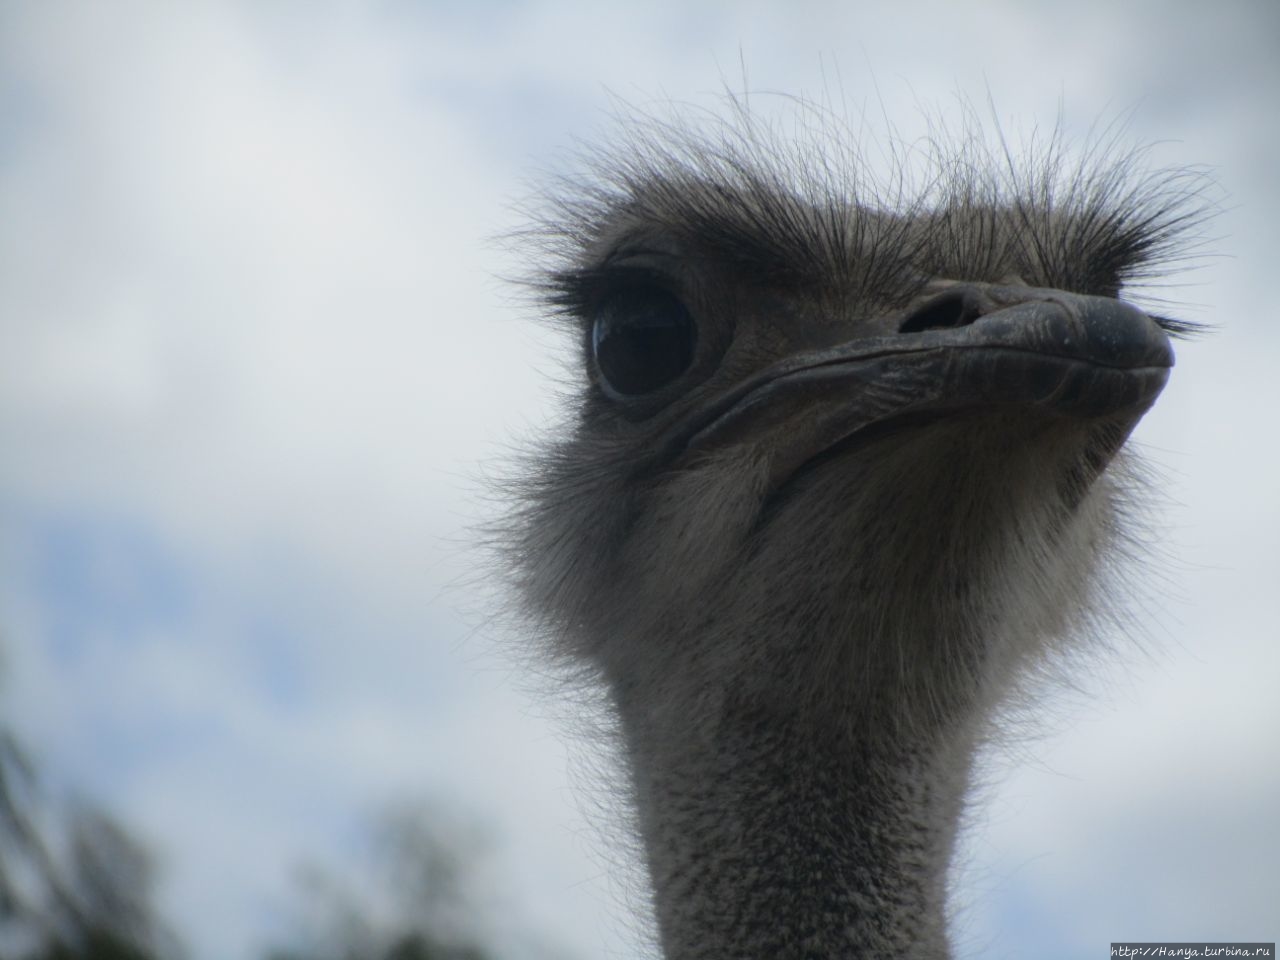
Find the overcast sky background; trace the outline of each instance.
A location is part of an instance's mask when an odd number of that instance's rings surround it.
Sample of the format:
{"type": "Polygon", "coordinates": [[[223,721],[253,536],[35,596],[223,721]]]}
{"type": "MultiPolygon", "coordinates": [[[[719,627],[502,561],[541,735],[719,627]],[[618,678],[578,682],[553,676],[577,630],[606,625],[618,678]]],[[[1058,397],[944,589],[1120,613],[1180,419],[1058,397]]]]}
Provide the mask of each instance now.
{"type": "Polygon", "coordinates": [[[613,95],[646,108],[668,98],[714,108],[723,86],[767,90],[832,99],[876,126],[882,110],[909,140],[924,131],[921,108],[952,115],[961,94],[993,109],[1010,131],[1063,124],[1077,138],[1098,118],[1132,110],[1129,133],[1159,164],[1207,165],[1220,186],[1224,211],[1207,231],[1215,257],[1159,292],[1217,331],[1182,346],[1171,385],[1136,437],[1166,485],[1158,592],[1145,611],[1149,653],[1095,669],[1051,735],[1004,760],[966,839],[958,943],[960,957],[1102,957],[1111,940],[1277,940],[1280,896],[1280,632],[1275,618],[1280,569],[1279,327],[1274,290],[1280,255],[1280,7],[1272,3],[703,4],[420,3],[0,3],[0,643],[5,651],[0,707],[41,760],[53,788],[96,796],[163,852],[163,902],[200,960],[242,960],[285,929],[297,862],[354,863],[368,817],[401,798],[427,798],[488,833],[486,886],[493,941],[511,958],[537,957],[530,931],[568,956],[630,959],[647,955],[576,800],[560,731],[474,609],[483,602],[465,574],[469,524],[488,509],[475,478],[553,410],[557,344],[523,319],[503,281],[520,257],[491,240],[521,223],[515,207],[543,172],[569,169],[575,139],[603,135],[613,95]]]}

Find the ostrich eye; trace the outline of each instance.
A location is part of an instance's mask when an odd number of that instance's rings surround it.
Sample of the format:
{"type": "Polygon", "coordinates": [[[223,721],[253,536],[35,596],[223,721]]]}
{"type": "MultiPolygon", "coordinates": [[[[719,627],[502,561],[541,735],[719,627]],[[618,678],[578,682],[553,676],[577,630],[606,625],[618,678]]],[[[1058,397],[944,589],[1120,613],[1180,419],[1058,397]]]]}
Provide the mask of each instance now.
{"type": "Polygon", "coordinates": [[[654,287],[636,287],[615,293],[603,302],[595,312],[592,334],[592,351],[606,390],[619,396],[638,396],[650,393],[672,382],[687,370],[693,361],[697,330],[691,314],[678,299],[667,291],[654,287]]]}

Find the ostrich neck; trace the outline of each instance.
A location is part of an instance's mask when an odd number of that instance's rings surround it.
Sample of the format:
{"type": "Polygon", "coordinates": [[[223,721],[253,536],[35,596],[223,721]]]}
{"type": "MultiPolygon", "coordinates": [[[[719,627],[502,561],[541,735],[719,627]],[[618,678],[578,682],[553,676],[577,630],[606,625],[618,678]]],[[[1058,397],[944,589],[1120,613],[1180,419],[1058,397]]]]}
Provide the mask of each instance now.
{"type": "Polygon", "coordinates": [[[973,751],[972,738],[958,735],[947,742],[920,743],[889,734],[858,731],[842,717],[817,718],[783,702],[754,697],[748,705],[717,697],[716,717],[686,716],[678,709],[638,716],[620,702],[664,956],[669,960],[842,960],[889,956],[918,960],[948,958],[944,904],[947,870],[973,751]]]}

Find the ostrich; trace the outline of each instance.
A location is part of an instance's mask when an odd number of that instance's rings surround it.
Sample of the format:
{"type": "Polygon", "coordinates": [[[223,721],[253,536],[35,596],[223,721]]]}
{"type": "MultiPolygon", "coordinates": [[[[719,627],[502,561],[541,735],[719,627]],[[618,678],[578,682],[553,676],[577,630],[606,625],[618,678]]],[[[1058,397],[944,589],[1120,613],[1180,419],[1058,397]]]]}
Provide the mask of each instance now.
{"type": "Polygon", "coordinates": [[[604,690],[629,780],[625,786],[648,869],[661,948],[667,960],[804,960],[949,957],[945,894],[950,860],[976,753],[1013,701],[1096,630],[1115,591],[1114,557],[1130,551],[1125,522],[1141,502],[1125,439],[1164,387],[1174,360],[1169,335],[1189,333],[1190,324],[1146,313],[1121,298],[1121,289],[1168,266],[1204,213],[1195,174],[1142,171],[1136,157],[1104,146],[1069,165],[1057,138],[1022,170],[1009,148],[992,155],[971,135],[951,154],[931,145],[919,190],[902,155],[894,183],[872,187],[846,137],[825,128],[798,147],[735,102],[735,117],[702,130],[681,121],[636,123],[621,148],[593,158],[584,177],[560,185],[527,235],[545,261],[533,283],[545,312],[566,324],[575,348],[575,394],[564,433],[544,442],[529,463],[506,542],[522,606],[555,657],[604,690]]]}

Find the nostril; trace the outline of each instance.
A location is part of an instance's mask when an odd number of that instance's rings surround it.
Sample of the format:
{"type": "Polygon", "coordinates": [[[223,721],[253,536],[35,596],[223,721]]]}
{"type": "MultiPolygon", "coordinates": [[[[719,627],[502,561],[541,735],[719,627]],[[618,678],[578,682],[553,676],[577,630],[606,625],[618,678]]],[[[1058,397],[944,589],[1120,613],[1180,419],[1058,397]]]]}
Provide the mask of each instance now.
{"type": "Polygon", "coordinates": [[[962,288],[946,292],[925,303],[913,311],[904,319],[899,328],[899,333],[912,333],[935,329],[946,329],[967,326],[983,315],[982,304],[973,289],[962,288]]]}

